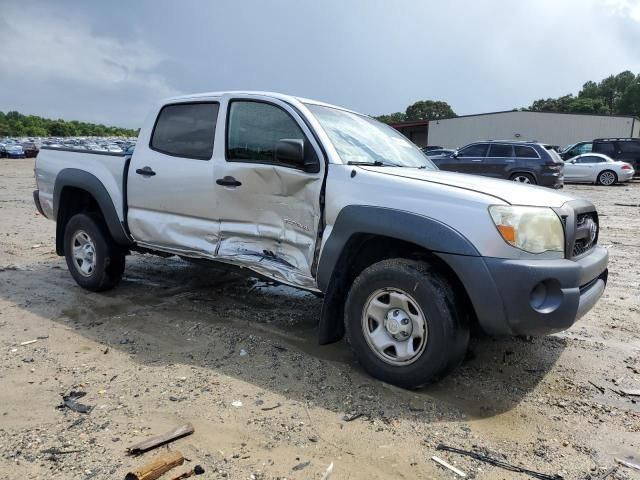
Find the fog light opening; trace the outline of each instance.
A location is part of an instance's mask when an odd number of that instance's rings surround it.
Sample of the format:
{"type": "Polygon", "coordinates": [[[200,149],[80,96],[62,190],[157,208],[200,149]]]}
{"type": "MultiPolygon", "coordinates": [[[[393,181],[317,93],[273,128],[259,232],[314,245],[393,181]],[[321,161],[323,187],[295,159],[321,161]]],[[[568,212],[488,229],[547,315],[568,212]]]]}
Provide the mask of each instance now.
{"type": "Polygon", "coordinates": [[[550,313],[556,310],[562,302],[563,294],[559,283],[557,280],[547,279],[535,285],[530,294],[530,304],[533,309],[541,313],[550,313]]]}

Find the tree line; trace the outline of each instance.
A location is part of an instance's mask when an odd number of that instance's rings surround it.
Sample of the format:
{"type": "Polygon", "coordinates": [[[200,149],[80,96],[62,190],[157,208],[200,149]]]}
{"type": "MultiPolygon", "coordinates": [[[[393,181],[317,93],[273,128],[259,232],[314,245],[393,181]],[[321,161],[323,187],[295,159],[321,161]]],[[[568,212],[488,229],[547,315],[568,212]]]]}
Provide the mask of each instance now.
{"type": "MultiPolygon", "coordinates": [[[[624,71],[616,75],[611,75],[598,82],[592,81],[587,81],[577,95],[571,94],[564,95],[557,98],[536,99],[529,107],[518,109],[522,111],[599,114],[612,115],[627,115],[640,116],[640,74],[635,74],[630,71],[624,71]]],[[[456,117],[456,114],[448,103],[443,101],[422,100],[408,106],[404,112],[397,112],[375,117],[381,121],[387,123],[394,123],[425,120],[433,120],[456,117]]]]}
{"type": "Polygon", "coordinates": [[[6,113],[0,111],[0,138],[5,136],[20,137],[58,137],[81,136],[93,136],[106,137],[110,136],[133,137],[137,136],[139,130],[135,129],[129,129],[77,121],[67,121],[60,119],[54,120],[32,115],[24,115],[16,111],[10,111],[6,113]]]}

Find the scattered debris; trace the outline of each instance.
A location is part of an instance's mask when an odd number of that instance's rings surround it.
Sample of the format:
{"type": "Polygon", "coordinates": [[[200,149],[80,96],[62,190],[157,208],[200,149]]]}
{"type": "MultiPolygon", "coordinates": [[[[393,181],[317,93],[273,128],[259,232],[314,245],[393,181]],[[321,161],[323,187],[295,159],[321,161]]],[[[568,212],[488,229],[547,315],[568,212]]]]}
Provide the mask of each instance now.
{"type": "Polygon", "coordinates": [[[640,396],[640,390],[619,390],[626,395],[631,396],[640,396]]]}
{"type": "Polygon", "coordinates": [[[322,480],[328,480],[333,472],[334,465],[332,461],[325,471],[321,479],[322,480]]]}
{"type": "Polygon", "coordinates": [[[245,349],[241,349],[239,354],[241,357],[249,355],[248,354],[248,353],[245,349]]]}
{"type": "Polygon", "coordinates": [[[281,407],[281,403],[278,402],[276,405],[269,407],[264,407],[260,409],[263,411],[270,411],[278,408],[281,407]]]}
{"type": "Polygon", "coordinates": [[[84,450],[61,450],[57,448],[53,447],[41,451],[42,454],[61,455],[65,454],[80,453],[84,452],[84,450]]]}
{"type": "Polygon", "coordinates": [[[444,467],[450,470],[456,474],[461,477],[466,478],[467,475],[461,470],[453,466],[447,462],[440,458],[436,456],[431,456],[432,460],[444,467]]]}
{"type": "Polygon", "coordinates": [[[35,249],[40,248],[44,246],[43,244],[35,244],[30,247],[33,249],[35,249]]]}
{"type": "Polygon", "coordinates": [[[125,480],[154,480],[175,467],[183,464],[185,459],[181,453],[177,451],[173,451],[161,455],[151,462],[133,471],[126,474],[125,480]]]}
{"type": "Polygon", "coordinates": [[[302,470],[307,467],[311,464],[311,461],[307,461],[298,464],[291,469],[294,471],[298,471],[302,470]]]}
{"type": "Polygon", "coordinates": [[[346,422],[350,422],[355,420],[365,415],[363,414],[365,413],[353,413],[355,414],[348,415],[344,415],[342,419],[342,420],[346,422]]]}
{"type": "Polygon", "coordinates": [[[164,445],[170,442],[191,434],[194,432],[194,428],[191,423],[186,423],[175,428],[164,434],[152,437],[131,446],[127,448],[127,453],[130,455],[138,455],[157,447],[164,445]]]}
{"type": "Polygon", "coordinates": [[[557,474],[551,475],[538,472],[521,467],[512,465],[484,454],[460,449],[453,447],[447,446],[443,444],[438,444],[437,449],[467,456],[475,459],[510,471],[523,473],[542,480],[563,480],[562,476],[557,474]]]}
{"type": "Polygon", "coordinates": [[[62,396],[63,403],[56,408],[63,409],[67,408],[76,412],[86,414],[90,413],[93,407],[89,405],[87,405],[77,402],[77,400],[85,396],[87,392],[79,391],[72,391],[67,395],[62,396]]]}
{"type": "Polygon", "coordinates": [[[595,480],[604,480],[611,475],[616,471],[618,467],[614,466],[615,467],[612,467],[601,475],[597,477],[597,479],[595,480]]]}
{"type": "Polygon", "coordinates": [[[605,392],[605,388],[597,385],[590,381],[588,381],[588,383],[598,390],[599,390],[601,394],[604,394],[605,392]]]}
{"type": "Polygon", "coordinates": [[[273,344],[272,347],[280,351],[287,351],[289,350],[285,347],[275,344],[273,344]]]}
{"type": "Polygon", "coordinates": [[[618,206],[629,207],[633,207],[640,208],[640,204],[626,203],[620,203],[614,202],[614,205],[618,206]]]}
{"type": "Polygon", "coordinates": [[[629,462],[629,461],[618,458],[615,458],[615,461],[621,465],[625,466],[626,467],[640,471],[640,464],[636,463],[629,462]]]}
{"type": "Polygon", "coordinates": [[[103,354],[108,354],[110,349],[108,346],[107,346],[103,352],[103,354]]]}
{"type": "Polygon", "coordinates": [[[231,405],[236,408],[239,408],[243,406],[243,404],[240,400],[236,400],[232,402],[231,405]]]}
{"type": "Polygon", "coordinates": [[[22,342],[18,345],[23,346],[24,346],[32,344],[37,342],[38,340],[36,339],[31,340],[22,342]]]}
{"type": "Polygon", "coordinates": [[[194,468],[177,476],[172,478],[172,480],[180,480],[191,477],[191,476],[196,475],[200,475],[205,473],[205,471],[203,467],[197,464],[194,468]]]}

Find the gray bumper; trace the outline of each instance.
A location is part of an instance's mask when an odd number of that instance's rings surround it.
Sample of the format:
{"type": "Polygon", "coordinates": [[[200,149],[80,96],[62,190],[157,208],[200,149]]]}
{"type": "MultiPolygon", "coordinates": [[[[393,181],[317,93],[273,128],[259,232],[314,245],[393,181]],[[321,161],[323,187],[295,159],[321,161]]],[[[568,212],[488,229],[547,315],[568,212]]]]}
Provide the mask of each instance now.
{"type": "Polygon", "coordinates": [[[566,329],[593,307],[603,293],[607,279],[608,250],[597,246],[585,256],[576,260],[515,260],[481,257],[466,257],[457,255],[441,254],[441,258],[449,264],[457,274],[464,286],[474,307],[480,326],[489,334],[543,335],[566,329]]]}

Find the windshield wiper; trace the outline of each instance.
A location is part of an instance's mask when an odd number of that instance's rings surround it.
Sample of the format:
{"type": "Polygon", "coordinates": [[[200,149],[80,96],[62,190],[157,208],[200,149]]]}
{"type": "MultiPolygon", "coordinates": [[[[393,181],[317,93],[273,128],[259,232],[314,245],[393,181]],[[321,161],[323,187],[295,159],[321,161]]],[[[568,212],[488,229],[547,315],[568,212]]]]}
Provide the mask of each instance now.
{"type": "Polygon", "coordinates": [[[402,167],[402,165],[399,165],[392,162],[386,162],[378,160],[374,161],[348,161],[347,163],[348,165],[361,166],[372,166],[379,167],[383,166],[398,167],[402,167]]]}
{"type": "Polygon", "coordinates": [[[384,166],[384,163],[381,161],[348,161],[347,163],[348,165],[363,166],[384,166]]]}

